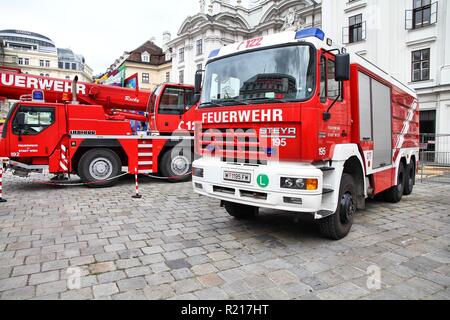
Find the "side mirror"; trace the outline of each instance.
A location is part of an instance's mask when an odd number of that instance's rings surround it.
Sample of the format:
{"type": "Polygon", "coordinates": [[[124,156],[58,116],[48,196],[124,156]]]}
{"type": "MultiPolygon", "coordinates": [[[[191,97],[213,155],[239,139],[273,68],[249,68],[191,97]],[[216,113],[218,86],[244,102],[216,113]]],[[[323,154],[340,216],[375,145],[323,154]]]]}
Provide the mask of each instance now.
{"type": "Polygon", "coordinates": [[[195,75],[195,87],[194,91],[196,95],[201,93],[202,88],[203,76],[203,70],[198,70],[195,75]]]}
{"type": "Polygon", "coordinates": [[[346,81],[350,80],[350,56],[347,52],[342,54],[337,54],[335,57],[336,63],[336,67],[335,80],[338,81],[346,81]]]}
{"type": "Polygon", "coordinates": [[[22,112],[19,112],[16,117],[15,124],[16,122],[17,127],[22,128],[25,126],[26,122],[26,114],[22,112]]]}
{"type": "Polygon", "coordinates": [[[196,93],[195,95],[194,93],[193,100],[193,104],[195,105],[199,103],[197,102],[199,102],[201,98],[201,94],[200,93],[196,93]]]}

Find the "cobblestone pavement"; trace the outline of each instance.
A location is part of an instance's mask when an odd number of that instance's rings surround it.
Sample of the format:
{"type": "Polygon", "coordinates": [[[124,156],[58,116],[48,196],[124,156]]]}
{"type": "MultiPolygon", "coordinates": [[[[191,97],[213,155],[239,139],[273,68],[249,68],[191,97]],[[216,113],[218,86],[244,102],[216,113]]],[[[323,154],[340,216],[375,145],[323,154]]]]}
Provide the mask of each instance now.
{"type": "Polygon", "coordinates": [[[115,188],[95,190],[82,187],[59,188],[41,185],[7,175],[5,183],[5,196],[9,202],[0,205],[0,299],[450,299],[450,185],[417,185],[413,195],[394,205],[376,201],[369,202],[367,210],[358,212],[353,230],[349,237],[339,242],[330,242],[320,237],[312,220],[292,214],[264,210],[256,220],[243,222],[232,219],[219,206],[219,202],[194,195],[190,183],[173,184],[145,178],[141,185],[143,200],[133,200],[134,180],[126,178],[115,188]],[[380,270],[381,282],[377,287],[376,276],[380,270]]]}

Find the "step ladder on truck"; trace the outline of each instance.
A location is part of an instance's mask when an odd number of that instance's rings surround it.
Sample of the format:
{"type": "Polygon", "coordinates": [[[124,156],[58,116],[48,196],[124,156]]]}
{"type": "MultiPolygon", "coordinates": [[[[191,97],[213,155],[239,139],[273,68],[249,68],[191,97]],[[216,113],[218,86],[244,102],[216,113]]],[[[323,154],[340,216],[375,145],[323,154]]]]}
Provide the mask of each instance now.
{"type": "Polygon", "coordinates": [[[0,140],[0,157],[9,158],[8,166],[14,174],[25,177],[34,172],[48,172],[59,177],[67,175],[79,175],[85,184],[92,187],[108,187],[114,185],[122,174],[124,168],[131,174],[159,175],[173,181],[177,181],[190,179],[193,149],[192,145],[194,112],[195,106],[193,86],[165,83],[157,86],[154,92],[78,82],[77,77],[72,81],[30,75],[0,69],[0,96],[17,101],[11,108],[2,129],[2,136],[0,140]],[[130,124],[131,120],[148,123],[148,133],[134,134],[130,124]]]}
{"type": "Polygon", "coordinates": [[[291,32],[286,32],[243,41],[211,52],[205,72],[196,74],[197,90],[203,82],[201,101],[197,110],[196,141],[196,152],[200,158],[193,163],[193,187],[198,194],[219,199],[229,214],[237,218],[251,218],[262,208],[311,214],[317,221],[320,230],[326,237],[337,240],[346,237],[351,230],[356,210],[365,208],[366,199],[381,195],[387,201],[396,203],[413,191],[419,158],[419,108],[416,92],[370,62],[333,44],[320,29],[310,28],[291,32]]]}

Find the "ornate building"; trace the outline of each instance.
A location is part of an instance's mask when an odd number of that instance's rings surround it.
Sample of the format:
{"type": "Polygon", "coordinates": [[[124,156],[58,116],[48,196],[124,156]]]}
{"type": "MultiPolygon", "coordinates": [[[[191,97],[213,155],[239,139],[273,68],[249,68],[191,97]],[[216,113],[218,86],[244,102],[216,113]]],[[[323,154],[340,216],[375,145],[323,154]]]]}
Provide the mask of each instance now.
{"type": "Polygon", "coordinates": [[[232,43],[291,29],[298,29],[313,26],[320,27],[322,23],[321,14],[321,1],[305,0],[279,0],[275,1],[263,0],[249,0],[245,4],[240,0],[233,1],[227,0],[211,0],[207,7],[206,0],[200,0],[200,12],[194,16],[187,17],[179,29],[177,38],[167,44],[172,60],[171,82],[193,84],[195,72],[199,69],[203,69],[209,54],[213,50],[232,43]]]}

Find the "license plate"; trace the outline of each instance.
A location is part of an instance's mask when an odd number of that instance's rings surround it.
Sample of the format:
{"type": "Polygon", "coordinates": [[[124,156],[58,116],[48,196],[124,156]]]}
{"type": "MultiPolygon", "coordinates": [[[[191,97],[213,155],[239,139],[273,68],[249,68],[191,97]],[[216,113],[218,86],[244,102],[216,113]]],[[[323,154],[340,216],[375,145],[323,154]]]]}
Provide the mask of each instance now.
{"type": "Polygon", "coordinates": [[[234,172],[230,171],[224,171],[224,180],[229,181],[245,183],[251,183],[251,174],[247,173],[234,172]]]}

